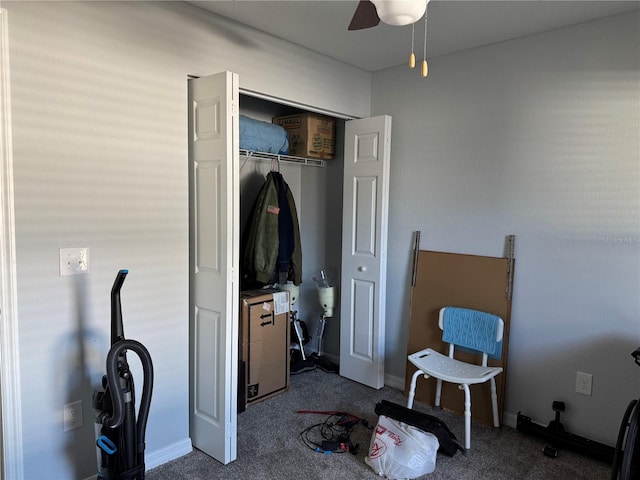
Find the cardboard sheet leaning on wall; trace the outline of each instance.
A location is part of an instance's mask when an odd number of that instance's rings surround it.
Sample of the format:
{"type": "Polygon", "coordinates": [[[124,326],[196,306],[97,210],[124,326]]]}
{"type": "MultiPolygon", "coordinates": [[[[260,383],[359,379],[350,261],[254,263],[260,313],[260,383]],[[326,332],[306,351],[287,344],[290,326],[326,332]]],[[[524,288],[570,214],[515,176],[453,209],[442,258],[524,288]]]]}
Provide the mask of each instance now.
{"type": "MultiPolygon", "coordinates": [[[[504,370],[496,379],[500,423],[502,423],[509,341],[510,320],[514,265],[513,251],[515,236],[507,237],[507,256],[503,258],[419,250],[419,232],[416,232],[414,267],[412,282],[408,345],[407,354],[411,354],[428,347],[434,348],[444,354],[448,354],[448,345],[442,341],[442,332],[437,325],[440,307],[453,306],[482,310],[500,316],[505,322],[502,356],[500,360],[490,359],[489,366],[501,366],[504,370]]],[[[489,387],[488,383],[471,386],[472,410],[472,421],[492,425],[492,413],[489,387]]],[[[455,385],[443,382],[441,402],[442,409],[462,415],[464,411],[464,393],[455,385]]],[[[418,381],[414,400],[430,405],[434,405],[436,380],[432,378],[418,381]]],[[[408,394],[409,386],[415,367],[407,361],[405,380],[405,394],[408,394]]],[[[482,357],[468,353],[456,354],[456,358],[465,361],[479,363],[482,357]]]]}

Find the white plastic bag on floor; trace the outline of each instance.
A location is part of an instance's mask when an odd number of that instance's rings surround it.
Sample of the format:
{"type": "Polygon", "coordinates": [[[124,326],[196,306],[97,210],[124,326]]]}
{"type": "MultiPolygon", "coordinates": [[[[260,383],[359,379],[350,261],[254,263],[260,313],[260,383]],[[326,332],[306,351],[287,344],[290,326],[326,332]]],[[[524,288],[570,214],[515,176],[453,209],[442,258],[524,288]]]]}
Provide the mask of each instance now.
{"type": "Polygon", "coordinates": [[[372,437],[368,456],[364,460],[377,474],[393,480],[404,480],[413,479],[431,473],[435,470],[437,451],[439,446],[438,437],[380,414],[375,431],[372,437]]]}

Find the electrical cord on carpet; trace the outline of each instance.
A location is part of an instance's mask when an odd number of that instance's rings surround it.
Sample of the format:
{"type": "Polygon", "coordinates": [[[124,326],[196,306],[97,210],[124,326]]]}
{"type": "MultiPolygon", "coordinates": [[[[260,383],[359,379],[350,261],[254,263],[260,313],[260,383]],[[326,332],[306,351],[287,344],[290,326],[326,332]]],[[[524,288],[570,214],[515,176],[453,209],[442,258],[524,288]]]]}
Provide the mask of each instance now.
{"type": "Polygon", "coordinates": [[[347,412],[331,411],[319,411],[301,410],[296,413],[303,414],[323,414],[328,416],[323,422],[315,424],[307,428],[300,432],[299,436],[304,445],[313,451],[325,454],[344,453],[348,452],[356,455],[358,450],[359,444],[353,444],[350,438],[352,432],[355,427],[360,424],[369,429],[374,428],[365,420],[347,412]]]}

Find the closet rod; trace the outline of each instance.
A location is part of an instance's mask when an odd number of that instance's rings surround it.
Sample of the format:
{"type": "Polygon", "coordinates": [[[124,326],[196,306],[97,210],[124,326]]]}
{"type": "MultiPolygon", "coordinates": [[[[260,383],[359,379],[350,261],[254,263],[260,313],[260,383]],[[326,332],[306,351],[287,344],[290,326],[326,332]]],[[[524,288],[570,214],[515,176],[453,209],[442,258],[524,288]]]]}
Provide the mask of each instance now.
{"type": "Polygon", "coordinates": [[[288,163],[320,167],[325,167],[325,161],[320,159],[305,158],[261,152],[255,152],[243,149],[240,149],[239,153],[241,157],[246,157],[258,160],[271,161],[276,160],[283,163],[288,163]]]}

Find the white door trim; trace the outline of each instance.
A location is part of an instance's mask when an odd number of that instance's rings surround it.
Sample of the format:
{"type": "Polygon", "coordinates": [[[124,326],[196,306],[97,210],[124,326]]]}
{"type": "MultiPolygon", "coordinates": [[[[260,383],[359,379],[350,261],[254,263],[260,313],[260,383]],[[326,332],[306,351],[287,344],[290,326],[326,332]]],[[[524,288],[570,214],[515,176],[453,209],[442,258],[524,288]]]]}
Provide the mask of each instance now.
{"type": "Polygon", "coordinates": [[[16,259],[12,148],[10,94],[8,18],[8,10],[0,8],[0,200],[0,394],[2,427],[0,438],[2,464],[0,471],[0,478],[4,479],[23,478],[23,454],[20,377],[17,301],[16,259]]]}
{"type": "Polygon", "coordinates": [[[353,116],[326,109],[319,108],[312,105],[297,102],[284,98],[275,96],[268,94],[250,90],[243,88],[239,88],[239,94],[259,99],[278,104],[296,108],[302,110],[345,120],[353,120],[357,118],[353,116]]]}

